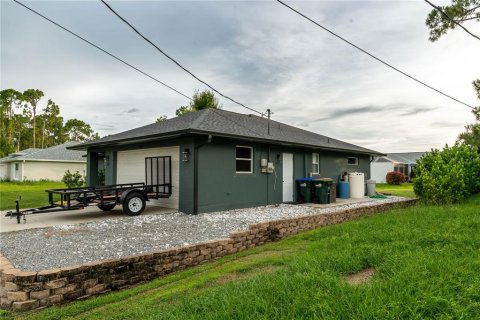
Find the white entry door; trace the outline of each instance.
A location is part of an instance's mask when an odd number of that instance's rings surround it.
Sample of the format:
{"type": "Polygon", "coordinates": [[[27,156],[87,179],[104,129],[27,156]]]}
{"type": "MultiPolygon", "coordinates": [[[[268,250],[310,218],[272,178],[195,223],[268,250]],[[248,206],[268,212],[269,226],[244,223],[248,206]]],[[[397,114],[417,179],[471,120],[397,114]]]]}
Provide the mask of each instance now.
{"type": "Polygon", "coordinates": [[[292,202],[294,199],[294,183],[293,162],[293,154],[289,153],[283,153],[283,202],[292,202]]]}

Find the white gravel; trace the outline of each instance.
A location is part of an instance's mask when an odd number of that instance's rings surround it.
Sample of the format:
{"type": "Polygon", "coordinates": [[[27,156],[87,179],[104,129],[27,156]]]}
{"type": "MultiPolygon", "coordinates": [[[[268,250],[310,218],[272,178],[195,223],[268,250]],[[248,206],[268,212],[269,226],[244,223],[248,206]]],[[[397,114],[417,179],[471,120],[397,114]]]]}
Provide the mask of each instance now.
{"type": "Polygon", "coordinates": [[[315,208],[299,205],[289,205],[285,204],[192,215],[176,212],[154,215],[142,215],[134,217],[123,217],[74,225],[64,225],[38,229],[31,229],[1,234],[1,253],[8,258],[15,267],[27,271],[37,271],[71,265],[76,265],[92,261],[107,259],[171,248],[223,238],[227,238],[231,232],[248,229],[249,225],[262,222],[308,215],[330,213],[350,209],[406,200],[400,197],[389,197],[385,199],[377,199],[368,202],[356,203],[324,208],[315,208]]]}

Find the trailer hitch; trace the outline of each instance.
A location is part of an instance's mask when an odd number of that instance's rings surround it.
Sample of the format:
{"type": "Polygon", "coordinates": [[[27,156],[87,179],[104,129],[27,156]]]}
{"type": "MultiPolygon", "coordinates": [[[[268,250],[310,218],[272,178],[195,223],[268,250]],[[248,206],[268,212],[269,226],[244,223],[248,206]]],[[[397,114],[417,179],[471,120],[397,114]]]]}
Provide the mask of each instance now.
{"type": "Polygon", "coordinates": [[[11,219],[14,215],[16,217],[18,225],[19,224],[20,224],[21,217],[23,216],[23,222],[26,223],[26,218],[24,213],[20,211],[20,204],[21,196],[20,196],[16,199],[15,203],[16,201],[15,211],[10,211],[6,213],[6,216],[10,216],[11,219]]]}

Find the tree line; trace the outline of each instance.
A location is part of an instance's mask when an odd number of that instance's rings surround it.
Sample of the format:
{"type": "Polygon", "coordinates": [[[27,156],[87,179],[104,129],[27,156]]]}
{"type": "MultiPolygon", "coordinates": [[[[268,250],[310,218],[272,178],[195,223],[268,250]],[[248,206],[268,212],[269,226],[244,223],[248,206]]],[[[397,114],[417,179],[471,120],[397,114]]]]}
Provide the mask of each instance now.
{"type": "Polygon", "coordinates": [[[53,100],[49,99],[44,105],[40,105],[40,101],[44,97],[44,93],[38,89],[28,89],[22,92],[14,89],[5,89],[0,92],[0,125],[1,129],[0,142],[0,157],[4,157],[13,152],[17,152],[29,148],[46,148],[69,141],[88,141],[98,139],[99,135],[92,129],[90,125],[81,120],[75,118],[64,121],[64,119],[60,114],[60,108],[53,100]]]}
{"type": "MultiPolygon", "coordinates": [[[[474,22],[480,22],[480,0],[452,0],[451,5],[437,6],[429,13],[425,22],[430,32],[429,41],[436,42],[450,31],[459,27],[468,32],[464,34],[466,40],[472,40],[469,35],[473,35],[478,41],[478,36],[471,33],[463,26],[467,21],[474,22]]],[[[480,153],[480,105],[471,110],[475,118],[475,123],[465,125],[465,131],[460,134],[457,142],[466,144],[475,147],[480,153]]],[[[472,83],[476,95],[480,100],[480,79],[476,79],[472,83]]]]}

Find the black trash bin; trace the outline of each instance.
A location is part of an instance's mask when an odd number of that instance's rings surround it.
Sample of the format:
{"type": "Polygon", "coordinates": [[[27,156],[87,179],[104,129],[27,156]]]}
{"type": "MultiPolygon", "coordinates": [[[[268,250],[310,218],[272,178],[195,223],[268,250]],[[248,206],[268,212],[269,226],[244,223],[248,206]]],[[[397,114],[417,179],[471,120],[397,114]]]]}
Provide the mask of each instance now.
{"type": "Polygon", "coordinates": [[[317,203],[322,204],[326,204],[330,203],[330,191],[333,180],[328,178],[318,178],[312,180],[314,197],[314,202],[317,203]]]}
{"type": "Polygon", "coordinates": [[[297,195],[296,201],[299,203],[310,203],[312,200],[312,193],[311,184],[312,178],[299,178],[301,179],[296,179],[297,195]]]}

